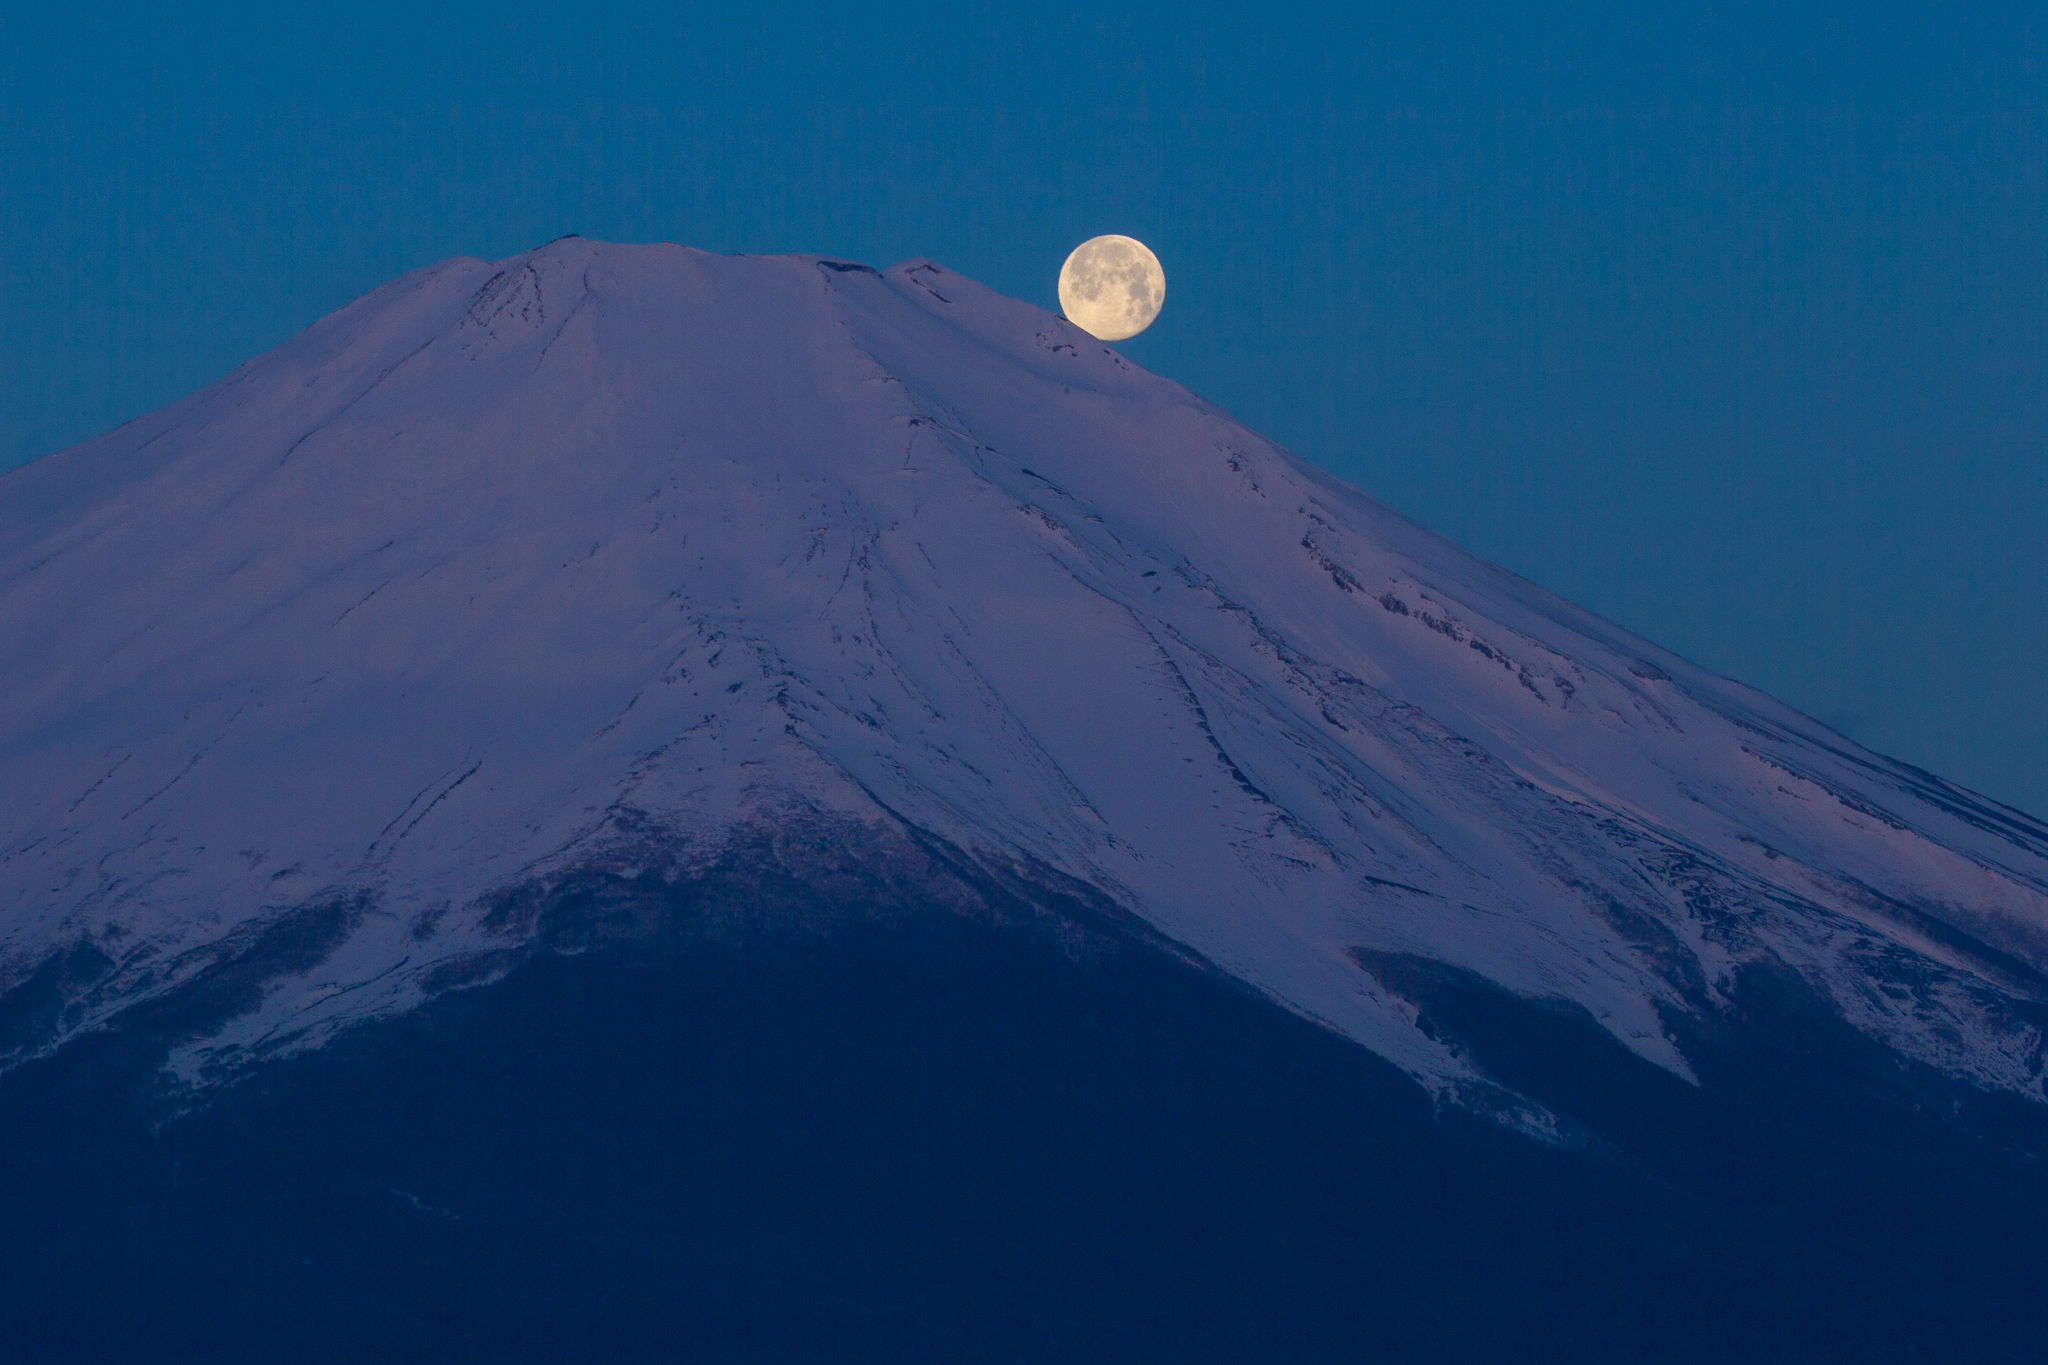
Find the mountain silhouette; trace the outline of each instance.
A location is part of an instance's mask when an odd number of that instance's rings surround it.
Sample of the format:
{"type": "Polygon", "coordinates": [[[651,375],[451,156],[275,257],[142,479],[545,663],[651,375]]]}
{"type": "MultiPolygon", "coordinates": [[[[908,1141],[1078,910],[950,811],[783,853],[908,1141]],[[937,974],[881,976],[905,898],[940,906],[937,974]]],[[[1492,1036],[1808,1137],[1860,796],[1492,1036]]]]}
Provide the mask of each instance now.
{"type": "Polygon", "coordinates": [[[1055,317],[922,259],[892,267],[565,239],[501,263],[460,258],[402,276],[183,402],[0,478],[0,1157],[11,1158],[0,1333],[24,1359],[1362,1359],[1543,1359],[2038,1358],[2048,1334],[2027,1298],[2047,1264],[2048,827],[1837,735],[1469,555],[1055,317]]]}

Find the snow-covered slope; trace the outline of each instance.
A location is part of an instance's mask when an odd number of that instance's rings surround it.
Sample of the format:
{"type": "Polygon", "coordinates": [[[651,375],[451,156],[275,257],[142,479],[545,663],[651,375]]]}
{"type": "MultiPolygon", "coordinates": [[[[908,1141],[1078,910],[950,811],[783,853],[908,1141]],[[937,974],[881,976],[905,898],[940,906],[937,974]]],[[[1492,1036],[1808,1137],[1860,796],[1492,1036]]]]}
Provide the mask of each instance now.
{"type": "Polygon", "coordinates": [[[1868,1035],[1981,1085],[2044,1097],[2041,1032],[2027,1018],[2048,966],[2048,830],[2026,817],[1861,749],[1768,698],[1692,666],[1428,534],[1056,318],[921,260],[882,271],[811,257],[742,258],[566,239],[504,263],[456,259],[392,282],[189,400],[0,478],[0,985],[15,1001],[14,1056],[40,1051],[270,945],[267,969],[209,1017],[177,1060],[195,1078],[418,1002],[532,931],[492,907],[571,868],[642,861],[654,837],[677,876],[714,858],[731,833],[800,818],[919,830],[1011,875],[1080,881],[1217,967],[1378,1051],[1445,1095],[1478,1078],[1373,971],[1402,954],[1464,967],[1524,995],[1576,1001],[1638,1054],[1685,1075],[1672,1021],[1714,1013],[1743,963],[1774,960],[1798,971],[1868,1035]]]}

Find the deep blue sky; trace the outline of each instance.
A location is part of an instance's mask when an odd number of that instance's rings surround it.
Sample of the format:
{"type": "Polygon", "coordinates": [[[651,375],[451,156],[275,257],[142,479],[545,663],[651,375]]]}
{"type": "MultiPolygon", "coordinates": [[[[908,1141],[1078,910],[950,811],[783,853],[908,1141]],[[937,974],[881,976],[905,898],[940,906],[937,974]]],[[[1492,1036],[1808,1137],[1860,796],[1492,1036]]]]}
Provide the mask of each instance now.
{"type": "Polygon", "coordinates": [[[1167,312],[1123,349],[1464,544],[1699,661],[1776,693],[1861,741],[2048,816],[2048,11],[2036,6],[1715,7],[1674,19],[1643,5],[1312,8],[1174,5],[620,7],[592,4],[237,8],[51,6],[0,28],[0,469],[63,446],[184,394],[399,271],[459,252],[500,257],[568,232],[741,251],[813,250],[883,263],[922,253],[1048,307],[1064,252],[1092,233],[1124,231],[1151,243],[1170,273],[1167,312]]]}

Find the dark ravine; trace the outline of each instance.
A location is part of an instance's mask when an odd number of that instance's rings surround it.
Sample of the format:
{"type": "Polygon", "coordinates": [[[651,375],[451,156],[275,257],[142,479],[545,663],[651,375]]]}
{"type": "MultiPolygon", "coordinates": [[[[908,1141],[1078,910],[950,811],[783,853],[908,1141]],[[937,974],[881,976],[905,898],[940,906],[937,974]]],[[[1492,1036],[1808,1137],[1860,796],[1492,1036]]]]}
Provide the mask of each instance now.
{"type": "Polygon", "coordinates": [[[25,1361],[1343,1361],[2040,1360],[2048,1339],[2034,1300],[2048,1264],[2048,1123],[2038,1111],[1903,1065],[1823,1012],[1795,981],[1751,972],[1731,1016],[1683,1038],[1698,1089],[1630,1054],[1573,1007],[1520,1000],[1439,964],[1366,956],[1366,966],[1504,1085],[1538,1098],[1568,1120],[1573,1146],[1547,1146],[1430,1099],[1388,1063],[1179,956],[1056,885],[972,876],[940,847],[884,836],[864,852],[814,831],[760,836],[696,879],[571,875],[501,910],[536,917],[542,945],[494,979],[291,1060],[265,1064],[191,1113],[150,1108],[163,1043],[138,1026],[89,1036],[0,1080],[0,1357],[25,1361]]]}
{"type": "Polygon", "coordinates": [[[359,889],[321,895],[301,904],[282,907],[224,937],[165,962],[146,946],[123,962],[88,940],[78,939],[48,955],[18,983],[0,993],[0,1069],[47,1051],[54,1041],[121,998],[123,988],[145,995],[138,1003],[115,1008],[110,1028],[155,1043],[181,1042],[208,1036],[227,1022],[254,1009],[275,981],[307,972],[328,959],[376,903],[373,892],[359,889]],[[171,984],[159,994],[145,994],[159,979],[171,984]]]}

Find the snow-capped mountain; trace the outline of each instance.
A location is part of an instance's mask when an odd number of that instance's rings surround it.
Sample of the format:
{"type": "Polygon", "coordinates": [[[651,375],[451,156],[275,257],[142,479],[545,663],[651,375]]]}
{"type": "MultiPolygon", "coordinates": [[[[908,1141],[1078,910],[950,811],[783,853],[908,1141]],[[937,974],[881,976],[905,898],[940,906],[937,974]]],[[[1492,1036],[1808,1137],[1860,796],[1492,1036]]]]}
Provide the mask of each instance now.
{"type": "Polygon", "coordinates": [[[1474,1060],[1417,1015],[1399,964],[1436,962],[1585,1013],[1640,1057],[1689,1077],[1680,1035],[1713,1019],[1745,965],[1793,970],[1865,1036],[1979,1087],[2047,1102],[2038,1000],[2048,966],[2048,827],[1851,743],[1767,697],[1690,665],[1411,524],[1057,318],[922,260],[881,270],[813,256],[743,257],[565,239],[499,264],[460,258],[399,278],[190,399],[0,478],[0,992],[16,1062],[137,1011],[181,1009],[174,1069],[196,1082],[501,974],[527,954],[635,932],[631,919],[551,930],[550,897],[590,876],[686,882],[747,839],[816,830],[822,877],[901,847],[943,848],[990,875],[1083,897],[1393,1062],[1445,1098],[1500,1097],[1474,1060]]]}

